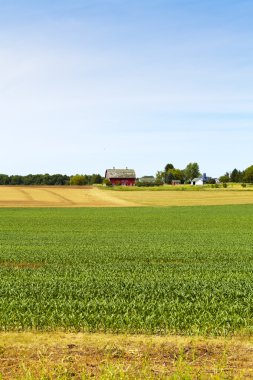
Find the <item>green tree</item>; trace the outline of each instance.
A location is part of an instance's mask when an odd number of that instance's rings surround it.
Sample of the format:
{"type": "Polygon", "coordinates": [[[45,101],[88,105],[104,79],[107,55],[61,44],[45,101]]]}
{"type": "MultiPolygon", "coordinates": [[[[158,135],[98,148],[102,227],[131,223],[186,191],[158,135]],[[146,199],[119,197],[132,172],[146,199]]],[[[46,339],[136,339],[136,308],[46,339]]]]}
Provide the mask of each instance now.
{"type": "Polygon", "coordinates": [[[189,163],[184,170],[184,176],[186,181],[193,180],[191,179],[196,178],[200,176],[199,166],[198,163],[194,162],[193,163],[189,163]]]}
{"type": "Polygon", "coordinates": [[[74,185],[78,186],[87,185],[88,183],[87,178],[83,175],[77,174],[73,176],[70,179],[70,185],[74,185]]]}
{"type": "Polygon", "coordinates": [[[163,182],[164,184],[165,180],[165,172],[163,171],[157,171],[156,176],[156,180],[160,182],[163,182]]]}
{"type": "Polygon", "coordinates": [[[253,165],[249,166],[251,167],[246,168],[243,176],[243,181],[249,183],[253,183],[253,165]]]}
{"type": "Polygon", "coordinates": [[[172,182],[172,180],[178,180],[183,181],[184,179],[184,172],[182,170],[178,169],[169,169],[166,173],[165,177],[166,181],[166,183],[171,184],[172,182]]]}
{"type": "Polygon", "coordinates": [[[111,187],[112,185],[109,179],[108,178],[104,178],[103,183],[105,186],[111,187]]]}
{"type": "Polygon", "coordinates": [[[92,184],[101,184],[103,181],[103,179],[100,174],[93,174],[90,176],[90,180],[89,183],[92,184]]]}
{"type": "Polygon", "coordinates": [[[230,177],[230,181],[233,182],[242,182],[243,180],[243,172],[240,171],[235,168],[231,173],[230,177]]]}
{"type": "Polygon", "coordinates": [[[238,171],[235,167],[235,169],[233,169],[232,173],[231,171],[230,180],[232,182],[239,182],[238,179],[238,171]]]}
{"type": "Polygon", "coordinates": [[[19,175],[13,175],[11,176],[10,177],[10,184],[13,185],[23,185],[23,177],[19,175]]]}
{"type": "Polygon", "coordinates": [[[230,181],[230,177],[228,172],[226,172],[223,176],[219,177],[220,182],[225,183],[229,182],[230,181]]]}
{"type": "Polygon", "coordinates": [[[0,185],[8,185],[9,183],[9,176],[5,174],[0,174],[0,185]]]}
{"type": "Polygon", "coordinates": [[[173,164],[169,163],[167,164],[166,164],[165,168],[165,172],[166,172],[171,169],[175,169],[174,168],[173,164]]]}

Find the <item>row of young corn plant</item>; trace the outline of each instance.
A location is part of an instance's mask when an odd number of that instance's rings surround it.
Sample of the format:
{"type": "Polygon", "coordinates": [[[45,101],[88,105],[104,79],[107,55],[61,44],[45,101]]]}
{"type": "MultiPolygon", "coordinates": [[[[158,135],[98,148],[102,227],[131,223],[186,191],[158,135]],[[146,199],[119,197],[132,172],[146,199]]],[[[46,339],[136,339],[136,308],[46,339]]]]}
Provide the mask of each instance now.
{"type": "Polygon", "coordinates": [[[253,326],[253,237],[252,233],[253,205],[237,206],[173,207],[166,208],[82,209],[0,209],[0,330],[19,330],[34,329],[47,330],[62,329],[80,331],[107,331],[116,332],[226,335],[243,330],[250,334],[253,326]]]}

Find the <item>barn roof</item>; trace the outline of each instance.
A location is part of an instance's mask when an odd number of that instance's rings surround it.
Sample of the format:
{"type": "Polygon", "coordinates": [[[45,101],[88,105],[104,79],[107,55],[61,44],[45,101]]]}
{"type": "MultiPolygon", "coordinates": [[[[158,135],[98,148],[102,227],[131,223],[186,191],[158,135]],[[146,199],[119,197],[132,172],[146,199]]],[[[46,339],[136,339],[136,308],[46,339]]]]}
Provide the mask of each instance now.
{"type": "Polygon", "coordinates": [[[107,169],[106,172],[108,178],[136,178],[136,175],[134,170],[132,169],[107,169]]]}
{"type": "Polygon", "coordinates": [[[203,181],[203,178],[201,177],[196,178],[192,179],[192,182],[201,181],[203,181]]]}

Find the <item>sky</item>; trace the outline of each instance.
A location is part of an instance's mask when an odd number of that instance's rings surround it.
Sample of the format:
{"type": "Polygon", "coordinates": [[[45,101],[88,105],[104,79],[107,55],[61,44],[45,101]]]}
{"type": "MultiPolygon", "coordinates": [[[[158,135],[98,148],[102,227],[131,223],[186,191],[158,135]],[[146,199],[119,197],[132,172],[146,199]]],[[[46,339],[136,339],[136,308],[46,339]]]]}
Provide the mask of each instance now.
{"type": "Polygon", "coordinates": [[[242,170],[253,164],[252,146],[253,132],[253,0],[36,0],[0,0],[0,130],[1,134],[0,173],[11,174],[61,173],[65,174],[88,173],[104,173],[107,168],[134,168],[137,176],[154,175],[168,163],[183,170],[189,162],[198,162],[202,173],[216,177],[236,168],[242,170]]]}

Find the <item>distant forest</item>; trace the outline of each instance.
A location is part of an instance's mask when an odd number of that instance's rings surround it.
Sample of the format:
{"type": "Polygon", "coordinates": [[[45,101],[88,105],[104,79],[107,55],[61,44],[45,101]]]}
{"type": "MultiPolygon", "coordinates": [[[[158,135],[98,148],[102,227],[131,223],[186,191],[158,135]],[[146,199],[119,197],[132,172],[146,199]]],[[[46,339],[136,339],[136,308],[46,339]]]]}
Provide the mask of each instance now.
{"type": "MultiPolygon", "coordinates": [[[[52,186],[73,185],[80,186],[98,184],[102,184],[105,178],[99,174],[93,174],[89,175],[85,174],[78,174],[69,176],[61,174],[55,174],[51,175],[47,173],[46,174],[42,174],[14,175],[0,174],[0,185],[48,185],[52,186]]],[[[175,168],[173,164],[168,163],[163,170],[156,172],[156,182],[170,184],[174,180],[180,181],[182,184],[186,183],[190,183],[193,178],[196,178],[204,176],[200,172],[198,163],[192,162],[187,165],[184,169],[175,168]]],[[[222,183],[234,182],[241,183],[253,183],[253,165],[252,165],[241,171],[235,168],[231,172],[227,172],[217,179],[222,183]]],[[[206,179],[205,183],[210,184],[216,183],[217,178],[205,177],[206,179]]],[[[137,185],[141,183],[138,181],[137,185]]]]}
{"type": "Polygon", "coordinates": [[[49,175],[51,174],[29,174],[24,176],[18,175],[12,175],[0,174],[0,185],[51,185],[49,186],[56,185],[54,186],[61,185],[86,185],[99,184],[103,182],[103,178],[100,174],[84,175],[79,175],[79,174],[72,176],[57,174],[49,175]]]}

